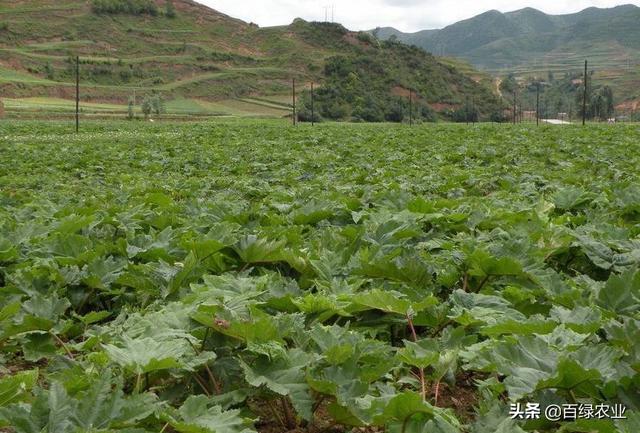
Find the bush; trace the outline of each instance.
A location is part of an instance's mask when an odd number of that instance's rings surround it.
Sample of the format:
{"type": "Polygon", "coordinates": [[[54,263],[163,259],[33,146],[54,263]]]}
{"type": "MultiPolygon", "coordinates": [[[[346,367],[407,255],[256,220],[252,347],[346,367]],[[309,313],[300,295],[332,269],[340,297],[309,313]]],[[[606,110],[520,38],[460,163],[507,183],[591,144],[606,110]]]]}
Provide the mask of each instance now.
{"type": "Polygon", "coordinates": [[[169,18],[175,18],[176,16],[176,10],[172,0],[166,0],[165,7],[165,16],[169,18]]]}
{"type": "Polygon", "coordinates": [[[143,113],[146,119],[152,113],[157,115],[164,114],[165,110],[164,102],[160,94],[154,94],[144,98],[141,108],[143,113]]]}
{"type": "Polygon", "coordinates": [[[141,15],[146,14],[154,16],[158,14],[157,6],[153,0],[92,0],[92,9],[94,13],[101,14],[122,14],[141,15]]]}
{"type": "Polygon", "coordinates": [[[165,112],[165,108],[163,98],[159,95],[155,95],[152,99],[152,106],[153,110],[156,115],[159,115],[165,112]]]}
{"type": "Polygon", "coordinates": [[[452,120],[456,122],[479,122],[479,113],[476,107],[469,106],[464,106],[452,112],[451,115],[452,120]]]}
{"type": "Polygon", "coordinates": [[[143,113],[145,117],[145,120],[152,112],[153,108],[153,104],[151,98],[147,97],[146,96],[143,101],[141,108],[143,113]]]}
{"type": "Polygon", "coordinates": [[[404,112],[404,108],[401,103],[397,101],[389,106],[384,116],[386,121],[393,122],[402,122],[404,118],[405,114],[404,112]]]}
{"type": "Polygon", "coordinates": [[[507,121],[508,120],[506,116],[505,115],[504,110],[494,110],[490,115],[490,120],[491,122],[502,123],[507,121]]]}
{"type": "Polygon", "coordinates": [[[382,122],[385,118],[385,114],[380,107],[373,103],[365,103],[365,104],[356,106],[353,112],[352,116],[354,121],[377,122],[382,122]]]}
{"type": "Polygon", "coordinates": [[[319,106],[315,106],[312,113],[311,106],[311,95],[309,91],[304,91],[302,94],[297,106],[297,117],[300,122],[309,122],[313,121],[318,123],[322,121],[322,117],[319,112],[318,107],[319,106]]]}
{"type": "Polygon", "coordinates": [[[54,80],[55,76],[55,72],[50,62],[47,62],[44,67],[45,77],[49,80],[54,80]]]}
{"type": "Polygon", "coordinates": [[[357,39],[361,42],[371,45],[374,45],[375,39],[370,33],[361,31],[357,33],[357,39]]]}
{"type": "Polygon", "coordinates": [[[428,105],[424,104],[419,107],[419,112],[421,117],[424,121],[431,122],[437,122],[438,118],[437,113],[428,105]]]}
{"type": "Polygon", "coordinates": [[[0,22],[0,31],[7,31],[9,28],[9,24],[6,22],[0,22]]]}

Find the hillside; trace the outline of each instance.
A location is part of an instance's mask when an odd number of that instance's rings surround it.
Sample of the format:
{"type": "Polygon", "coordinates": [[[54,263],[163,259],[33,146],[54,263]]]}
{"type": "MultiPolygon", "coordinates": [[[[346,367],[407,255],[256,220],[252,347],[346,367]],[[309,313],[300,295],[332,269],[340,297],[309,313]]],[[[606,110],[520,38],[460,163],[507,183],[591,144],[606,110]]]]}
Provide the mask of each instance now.
{"type": "Polygon", "coordinates": [[[336,24],[313,23],[297,20],[287,26],[264,28],[232,18],[190,0],[175,0],[169,4],[162,0],[100,0],[86,1],[23,0],[0,5],[0,92],[8,111],[69,111],[74,93],[74,56],[80,55],[83,109],[103,114],[124,112],[129,98],[135,98],[138,104],[146,95],[161,94],[168,112],[187,115],[203,114],[286,116],[290,111],[290,88],[292,78],[296,78],[303,88],[311,82],[324,83],[327,60],[337,58],[375,60],[383,71],[395,71],[394,76],[365,69],[362,81],[376,81],[376,93],[371,96],[384,102],[390,96],[412,87],[418,94],[419,100],[435,110],[448,113],[460,107],[467,97],[476,98],[481,113],[489,114],[499,108],[499,100],[491,93],[490,78],[474,71],[460,71],[449,63],[443,63],[421,50],[407,57],[406,47],[391,43],[381,43],[363,33],[351,32],[336,24]],[[138,9],[127,9],[127,5],[147,5],[138,9]],[[418,63],[422,72],[414,73],[418,63]]]}
{"type": "Polygon", "coordinates": [[[565,15],[549,15],[531,8],[505,13],[493,10],[438,30],[430,30],[413,33],[403,33],[391,28],[376,29],[375,33],[382,39],[394,37],[403,42],[416,45],[438,55],[459,57],[488,72],[498,75],[510,73],[545,76],[549,73],[564,73],[581,69],[585,58],[589,59],[597,79],[613,86],[619,99],[639,97],[640,68],[640,9],[632,4],[608,9],[589,8],[577,13],[565,15]]]}

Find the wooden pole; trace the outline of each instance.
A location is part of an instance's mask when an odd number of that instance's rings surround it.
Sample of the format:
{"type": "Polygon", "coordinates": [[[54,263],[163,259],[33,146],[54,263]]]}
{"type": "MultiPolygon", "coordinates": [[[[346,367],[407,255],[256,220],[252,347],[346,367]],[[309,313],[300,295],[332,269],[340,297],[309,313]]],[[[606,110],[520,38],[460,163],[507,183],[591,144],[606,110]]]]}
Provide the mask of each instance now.
{"type": "Polygon", "coordinates": [[[517,110],[516,112],[517,106],[517,88],[514,87],[513,102],[513,124],[515,125],[517,121],[517,110]]]}
{"type": "Polygon", "coordinates": [[[540,88],[540,84],[538,81],[536,91],[537,89],[536,100],[536,125],[539,126],[539,116],[540,118],[539,105],[540,88]]]}
{"type": "Polygon", "coordinates": [[[466,124],[469,125],[469,99],[468,94],[465,99],[465,116],[466,124]]]}
{"type": "Polygon", "coordinates": [[[476,125],[475,124],[476,122],[475,114],[476,116],[476,107],[475,96],[472,96],[472,124],[476,125]]]}
{"type": "Polygon", "coordinates": [[[588,62],[586,59],[585,61],[584,77],[583,82],[584,87],[583,98],[583,117],[582,121],[583,127],[586,123],[586,112],[587,90],[587,76],[588,62]]]}
{"type": "Polygon", "coordinates": [[[315,122],[314,100],[314,84],[312,81],[311,86],[311,112],[312,114],[311,118],[312,126],[314,126],[315,122]]]}
{"type": "Polygon", "coordinates": [[[296,102],[296,93],[295,82],[295,78],[293,78],[292,81],[292,94],[293,118],[293,125],[295,126],[297,123],[296,102]]]}
{"type": "Polygon", "coordinates": [[[411,127],[412,125],[412,91],[410,88],[409,93],[409,123],[411,127]]]}
{"type": "Polygon", "coordinates": [[[77,134],[79,131],[79,102],[80,98],[79,91],[79,80],[80,82],[79,75],[79,56],[76,56],[76,101],[75,122],[76,120],[75,129],[77,134]]]}

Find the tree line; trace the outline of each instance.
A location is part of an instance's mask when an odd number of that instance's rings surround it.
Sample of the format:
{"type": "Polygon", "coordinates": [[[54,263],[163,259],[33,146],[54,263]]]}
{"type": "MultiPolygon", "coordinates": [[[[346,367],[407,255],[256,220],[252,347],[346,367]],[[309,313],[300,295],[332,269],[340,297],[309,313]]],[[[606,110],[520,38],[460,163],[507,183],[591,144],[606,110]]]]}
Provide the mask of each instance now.
{"type": "Polygon", "coordinates": [[[172,18],[176,16],[176,10],[172,0],[166,0],[164,8],[164,11],[160,11],[156,4],[153,0],[92,0],[92,9],[95,14],[118,14],[141,15],[148,15],[157,16],[162,13],[167,17],[172,18]]]}
{"type": "MultiPolygon", "coordinates": [[[[568,72],[558,77],[550,71],[545,79],[531,77],[519,82],[512,73],[501,82],[500,89],[505,99],[512,99],[515,91],[517,106],[526,111],[536,111],[538,91],[540,95],[540,118],[555,118],[561,113],[565,113],[568,118],[582,117],[583,112],[584,80],[583,74],[568,72]]],[[[614,93],[610,86],[593,83],[593,70],[587,82],[586,118],[590,120],[607,120],[615,115],[614,93]]]]}

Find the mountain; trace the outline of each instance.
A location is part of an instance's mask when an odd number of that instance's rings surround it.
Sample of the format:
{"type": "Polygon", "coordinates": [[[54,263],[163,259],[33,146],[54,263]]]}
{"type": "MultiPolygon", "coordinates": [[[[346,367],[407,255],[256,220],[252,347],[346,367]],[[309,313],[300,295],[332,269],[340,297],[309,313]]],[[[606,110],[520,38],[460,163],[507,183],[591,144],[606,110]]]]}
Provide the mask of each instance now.
{"type": "MultiPolygon", "coordinates": [[[[407,105],[408,88],[412,90],[417,105],[451,116],[469,98],[473,97],[481,114],[487,115],[500,109],[500,99],[493,93],[490,76],[468,68],[458,69],[454,63],[439,60],[426,52],[391,42],[381,42],[364,32],[352,32],[337,24],[308,22],[298,19],[289,25],[265,28],[233,18],[190,0],[22,0],[0,3],[0,93],[9,114],[22,109],[36,111],[49,107],[50,111],[69,109],[75,90],[75,55],[80,57],[82,109],[105,113],[126,111],[127,100],[135,97],[137,103],[151,95],[161,95],[167,110],[178,114],[220,114],[286,116],[290,111],[292,78],[303,91],[312,82],[328,85],[337,77],[327,66],[341,64],[352,68],[348,77],[355,85],[339,89],[318,89],[324,96],[318,104],[340,104],[340,118],[351,118],[368,100],[383,110],[392,105],[407,105]]],[[[320,106],[328,115],[331,110],[320,106]]]]}
{"type": "Polygon", "coordinates": [[[624,5],[608,9],[589,8],[577,13],[564,15],[549,15],[532,8],[505,13],[493,10],[437,30],[430,30],[413,33],[403,33],[391,28],[377,29],[373,32],[381,39],[394,38],[405,43],[413,44],[439,55],[457,57],[468,61],[477,67],[494,74],[514,73],[524,75],[541,75],[546,77],[548,73],[564,73],[581,69],[585,59],[590,59],[591,67],[596,72],[595,79],[610,82],[622,98],[639,96],[640,72],[640,8],[633,5],[624,5]]]}

